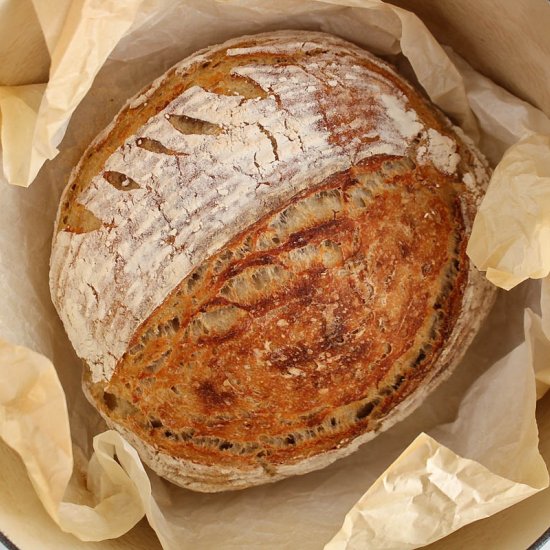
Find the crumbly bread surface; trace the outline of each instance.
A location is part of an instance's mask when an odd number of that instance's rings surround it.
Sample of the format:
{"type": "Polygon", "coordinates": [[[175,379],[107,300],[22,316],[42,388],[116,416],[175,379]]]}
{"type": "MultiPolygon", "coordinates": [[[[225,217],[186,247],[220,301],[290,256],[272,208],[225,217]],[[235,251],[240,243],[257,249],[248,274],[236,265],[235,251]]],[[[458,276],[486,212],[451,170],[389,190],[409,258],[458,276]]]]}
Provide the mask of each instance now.
{"type": "Polygon", "coordinates": [[[473,216],[488,179],[488,170],[480,154],[450,123],[387,65],[358,47],[324,33],[287,31],[240,38],[195,54],[169,71],[126,105],[112,124],[92,144],[73,173],[61,203],[52,253],[50,281],[53,299],[76,350],[85,363],[84,385],[87,395],[107,421],[133,443],[153,469],[182,486],[201,491],[241,488],[317,469],[348,453],[411,411],[436,384],[453,370],[490,305],[494,291],[468,262],[465,250],[473,216]]]}

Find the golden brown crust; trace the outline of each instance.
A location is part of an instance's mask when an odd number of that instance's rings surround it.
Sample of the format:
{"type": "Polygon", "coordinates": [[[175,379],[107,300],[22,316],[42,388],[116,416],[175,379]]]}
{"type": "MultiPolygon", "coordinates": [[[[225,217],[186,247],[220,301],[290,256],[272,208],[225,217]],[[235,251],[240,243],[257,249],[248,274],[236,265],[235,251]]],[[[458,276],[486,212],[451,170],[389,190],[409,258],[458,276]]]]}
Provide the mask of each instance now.
{"type": "MultiPolygon", "coordinates": [[[[395,98],[404,98],[409,113],[414,112],[423,130],[396,155],[380,153],[361,158],[272,206],[191,271],[137,329],[109,380],[93,380],[87,369],[84,376],[85,392],[107,421],[131,440],[151,466],[177,483],[198,490],[211,491],[245,487],[321,467],[346,454],[415,407],[421,397],[451,372],[490,304],[492,291],[470,267],[465,251],[472,220],[488,174],[477,152],[457,135],[448,121],[388,66],[360,54],[352,62],[363,65],[390,84],[395,98]],[[444,141],[451,142],[456,159],[446,174],[444,161],[426,156],[431,145],[435,151],[444,141]]],[[[234,74],[234,67],[303,65],[303,58],[330,52],[332,37],[324,48],[281,54],[263,50],[227,56],[228,47],[219,47],[183,72],[172,69],[148,92],[146,102],[126,105],[110,128],[85,153],[65,193],[58,218],[58,231],[75,234],[110,228],[78,202],[98,173],[118,191],[140,190],[142,183],[105,166],[110,156],[147,121],[193,85],[213,93],[264,101],[268,93],[253,81],[234,74]]],[[[337,96],[327,88],[314,94],[331,147],[344,148],[357,141],[357,151],[380,140],[381,121],[375,117],[375,100],[364,101],[359,88],[350,85],[337,96]]],[[[181,134],[222,135],[224,128],[211,122],[171,115],[171,123],[181,134]]],[[[169,157],[183,154],[147,136],[138,146],[169,157]]],[[[284,45],[286,35],[274,33],[234,41],[230,47],[244,49],[279,36],[284,45]]],[[[271,141],[277,162],[277,140],[260,125],[271,141]]],[[[172,246],[177,236],[166,233],[162,238],[172,246]]],[[[272,182],[257,181],[258,187],[272,182]]]]}
{"type": "Polygon", "coordinates": [[[432,169],[415,166],[405,159],[373,158],[327,179],[320,187],[294,197],[287,206],[255,224],[191,273],[135,334],[130,348],[105,390],[107,398],[96,395],[97,403],[114,419],[164,453],[195,462],[241,468],[292,463],[335,448],[365,432],[377,428],[379,420],[417,389],[436,361],[459,316],[467,273],[466,242],[459,196],[464,186],[432,169]]]}

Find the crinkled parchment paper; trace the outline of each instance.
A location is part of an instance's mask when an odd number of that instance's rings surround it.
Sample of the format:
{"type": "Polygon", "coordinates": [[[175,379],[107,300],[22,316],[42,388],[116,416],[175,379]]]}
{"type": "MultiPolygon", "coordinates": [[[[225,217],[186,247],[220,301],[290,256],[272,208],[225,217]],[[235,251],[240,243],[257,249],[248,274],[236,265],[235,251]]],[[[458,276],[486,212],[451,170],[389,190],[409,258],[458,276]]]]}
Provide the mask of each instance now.
{"type": "MultiPolygon", "coordinates": [[[[298,548],[302,549],[415,548],[437,540],[468,523],[497,512],[548,486],[548,473],[538,450],[535,402],[550,385],[550,142],[550,123],[544,114],[507,93],[474,71],[454,53],[439,46],[415,15],[375,0],[243,2],[137,0],[125,2],[89,0],[50,3],[34,1],[33,26],[12,31],[40,33],[50,58],[49,82],[0,88],[3,181],[0,186],[4,214],[0,220],[0,288],[3,294],[0,327],[0,436],[19,453],[44,507],[62,529],[88,541],[120,536],[146,515],[165,548],[298,548]],[[333,32],[386,56],[415,76],[435,103],[456,120],[496,164],[502,158],[475,223],[468,253],[496,285],[513,291],[501,292],[494,309],[456,372],[410,417],[345,459],[321,471],[246,491],[209,495],[192,493],[169,484],[143,468],[135,451],[117,434],[108,430],[80,393],[80,367],[49,300],[47,278],[50,236],[57,203],[68,174],[87,144],[132,94],[193,50],[234,36],[280,28],[303,28],[333,32]],[[8,185],[28,186],[41,171],[30,190],[8,185]]],[[[16,73],[24,62],[14,49],[8,59],[16,73]]],[[[40,67],[28,71],[40,75],[40,67]]]]}

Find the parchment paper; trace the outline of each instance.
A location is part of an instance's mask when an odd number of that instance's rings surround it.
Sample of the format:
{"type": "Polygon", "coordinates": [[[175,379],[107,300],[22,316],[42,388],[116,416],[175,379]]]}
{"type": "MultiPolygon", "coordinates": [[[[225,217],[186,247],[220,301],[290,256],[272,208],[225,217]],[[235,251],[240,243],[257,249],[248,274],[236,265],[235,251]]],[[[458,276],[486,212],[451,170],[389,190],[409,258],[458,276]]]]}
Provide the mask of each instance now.
{"type": "MultiPolygon", "coordinates": [[[[455,119],[495,162],[517,140],[495,172],[488,195],[475,224],[469,254],[496,284],[508,289],[526,279],[546,277],[550,263],[547,235],[550,155],[547,138],[534,133],[550,133],[550,123],[543,114],[481,77],[456,55],[440,47],[415,15],[374,0],[263,3],[255,1],[129,1],[124,3],[86,0],[56,4],[34,3],[51,59],[49,82],[0,89],[3,174],[7,182],[25,187],[32,181],[46,158],[53,158],[66,128],[58,157],[44,165],[30,190],[1,184],[4,217],[0,217],[0,286],[4,295],[0,321],[0,436],[21,455],[41,501],[60,527],[86,541],[120,536],[145,514],[165,548],[362,548],[415,548],[435,541],[465,524],[503,509],[549,485],[546,469],[537,449],[538,438],[534,413],[536,394],[543,395],[550,381],[550,281],[526,282],[502,295],[456,373],[432,395],[416,413],[352,455],[322,471],[241,492],[204,496],[174,487],[143,468],[134,450],[114,432],[103,432],[105,426],[80,393],[80,367],[49,300],[47,281],[49,243],[57,203],[69,172],[92,137],[107,124],[126,99],[181,58],[199,48],[237,35],[281,28],[304,28],[333,32],[387,56],[416,78],[436,103],[455,119]]],[[[11,57],[14,66],[23,60],[11,57]]]]}

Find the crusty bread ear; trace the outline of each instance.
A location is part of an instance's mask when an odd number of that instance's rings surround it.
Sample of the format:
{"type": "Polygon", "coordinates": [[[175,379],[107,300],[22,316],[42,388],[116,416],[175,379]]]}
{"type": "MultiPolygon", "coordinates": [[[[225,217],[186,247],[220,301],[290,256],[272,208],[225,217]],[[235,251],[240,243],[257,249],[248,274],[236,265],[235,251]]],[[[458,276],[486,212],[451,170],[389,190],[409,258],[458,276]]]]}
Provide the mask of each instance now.
{"type": "Polygon", "coordinates": [[[473,145],[386,64],[345,41],[320,33],[289,31],[240,38],[202,51],[175,67],[126,105],[111,126],[92,144],[73,173],[62,202],[52,252],[51,285],[53,299],[75,348],[85,362],[84,389],[108,424],[122,432],[154,470],[182,486],[201,491],[238,489],[317,469],[345,455],[411,411],[455,367],[493,301],[494,290],[469,263],[465,250],[473,217],[488,180],[488,167],[473,145]]]}

